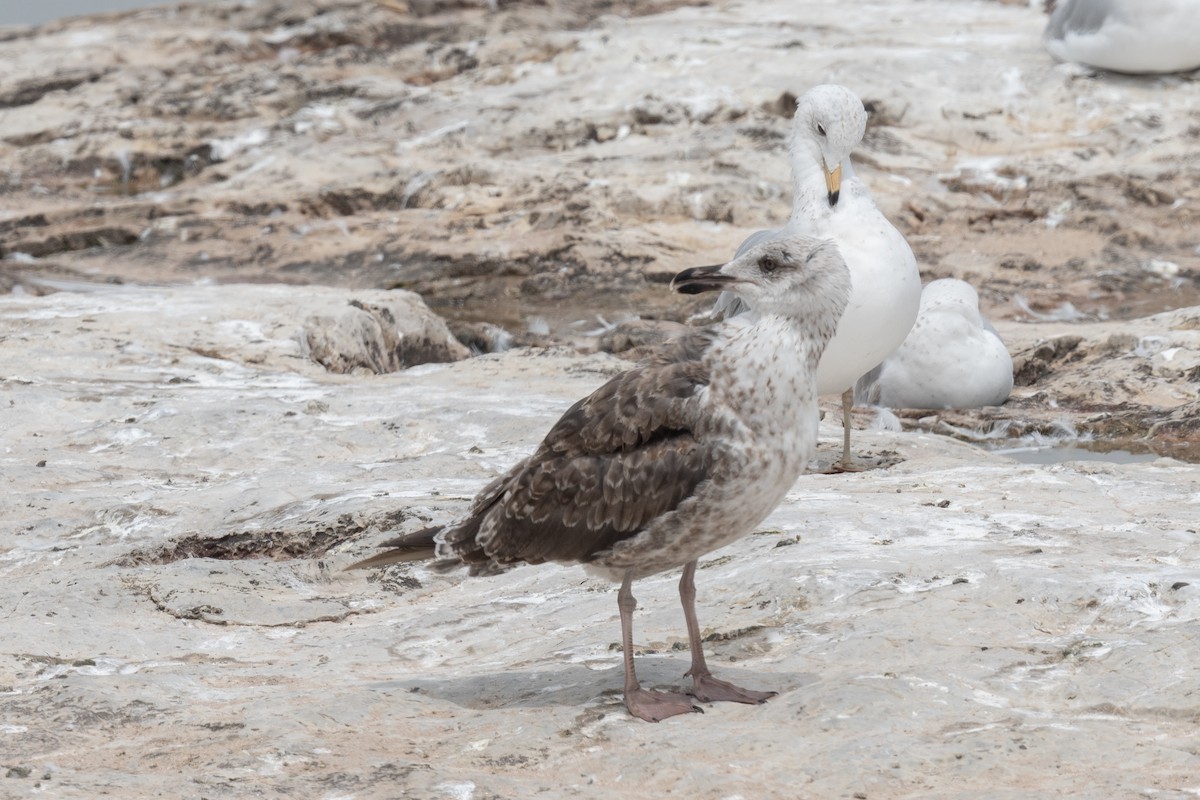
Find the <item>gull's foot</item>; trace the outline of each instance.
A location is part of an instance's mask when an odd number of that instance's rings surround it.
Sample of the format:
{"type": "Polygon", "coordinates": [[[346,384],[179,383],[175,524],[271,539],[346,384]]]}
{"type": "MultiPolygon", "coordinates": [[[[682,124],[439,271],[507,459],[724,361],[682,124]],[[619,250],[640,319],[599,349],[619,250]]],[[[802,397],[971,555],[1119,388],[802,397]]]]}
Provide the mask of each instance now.
{"type": "Polygon", "coordinates": [[[871,465],[850,461],[840,460],[833,463],[823,474],[843,474],[864,472],[874,468],[877,465],[871,465]]]}
{"type": "Polygon", "coordinates": [[[625,694],[625,703],[629,712],[634,716],[650,722],[657,722],[675,715],[697,712],[703,713],[702,709],[694,705],[691,696],[684,694],[652,691],[639,688],[625,694]]]}
{"type": "Polygon", "coordinates": [[[690,693],[697,699],[704,702],[714,702],[725,701],[749,704],[760,704],[777,694],[777,692],[748,690],[715,678],[710,675],[693,676],[694,685],[690,693]]]}

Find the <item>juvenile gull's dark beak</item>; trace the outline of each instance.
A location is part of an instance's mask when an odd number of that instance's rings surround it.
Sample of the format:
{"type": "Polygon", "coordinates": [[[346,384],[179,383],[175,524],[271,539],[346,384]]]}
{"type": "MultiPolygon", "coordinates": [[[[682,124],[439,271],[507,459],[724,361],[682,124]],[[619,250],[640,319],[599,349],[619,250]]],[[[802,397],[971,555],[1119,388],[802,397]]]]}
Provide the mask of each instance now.
{"type": "Polygon", "coordinates": [[[719,272],[725,265],[716,265],[702,266],[686,269],[680,272],[672,279],[671,288],[675,291],[685,294],[696,294],[707,291],[723,290],[739,282],[737,278],[719,272]]]}
{"type": "Polygon", "coordinates": [[[822,164],[825,168],[825,180],[827,185],[828,199],[830,207],[836,206],[839,198],[842,173],[842,168],[840,164],[830,172],[822,159],[822,164]]]}

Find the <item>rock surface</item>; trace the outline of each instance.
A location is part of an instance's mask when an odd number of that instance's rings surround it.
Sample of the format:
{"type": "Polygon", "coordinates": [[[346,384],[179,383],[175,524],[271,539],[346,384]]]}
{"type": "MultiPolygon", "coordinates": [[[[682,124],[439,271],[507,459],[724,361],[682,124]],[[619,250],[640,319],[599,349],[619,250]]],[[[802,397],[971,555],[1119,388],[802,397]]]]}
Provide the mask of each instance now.
{"type": "MultiPolygon", "coordinates": [[[[575,568],[547,566],[476,580],[403,566],[367,575],[339,571],[393,531],[453,517],[487,480],[528,451],[565,407],[627,363],[605,354],[582,356],[565,349],[526,349],[382,375],[331,373],[304,356],[293,325],[266,324],[309,301],[310,288],[210,286],[109,289],[0,299],[4,431],[0,602],[6,635],[0,653],[0,735],[4,797],[178,797],[531,798],[687,795],[700,798],[1035,796],[1188,797],[1200,789],[1200,709],[1194,684],[1200,606],[1200,475],[1180,462],[1023,464],[932,434],[861,432],[857,446],[899,464],[865,474],[805,476],[762,530],[701,562],[699,608],[714,670],[738,682],[781,692],[763,707],[709,706],[705,713],[651,725],[630,720],[621,704],[616,591],[575,568]]],[[[641,581],[636,634],[644,682],[678,686],[688,659],[673,575],[641,581]]],[[[830,428],[823,461],[837,458],[836,428],[830,428]]],[[[348,301],[361,293],[327,288],[321,295],[348,301]]]]}
{"type": "Polygon", "coordinates": [[[305,321],[303,339],[311,358],[332,371],[345,373],[360,370],[376,373],[392,372],[422,364],[460,360],[470,355],[470,350],[455,338],[443,320],[429,312],[419,295],[404,291],[375,292],[377,303],[365,303],[357,299],[351,300],[347,306],[332,313],[310,316],[305,321]]]}
{"type": "MultiPolygon", "coordinates": [[[[864,97],[872,117],[856,163],[882,208],[911,241],[926,279],[958,276],[979,288],[986,317],[1034,328],[1046,321],[1120,322],[1199,304],[1200,83],[1186,76],[1134,80],[1053,63],[1040,38],[1046,17],[1024,3],[892,0],[876,14],[849,14],[841,3],[767,0],[694,6],[677,0],[622,5],[600,0],[565,3],[263,0],[140,10],[5,31],[0,41],[0,258],[0,286],[43,291],[47,280],[281,282],[415,290],[478,351],[493,342],[598,344],[596,336],[623,319],[682,322],[698,305],[680,305],[661,285],[679,268],[722,260],[753,230],[778,223],[790,210],[786,142],[795,96],[816,82],[843,82],[864,97]],[[472,326],[501,325],[504,336],[472,326]]],[[[1134,400],[1113,412],[1138,423],[1127,433],[1160,453],[1200,458],[1200,439],[1156,435],[1195,411],[1195,381],[1174,384],[1179,398],[1164,406],[1134,400]]],[[[1070,360],[1039,379],[1042,398],[1010,405],[1016,429],[1037,429],[1066,414],[1072,426],[1085,429],[1090,408],[1074,405],[1070,360]]]]}
{"type": "Polygon", "coordinates": [[[1003,406],[965,411],[899,411],[913,427],[947,433],[968,440],[1021,437],[1033,434],[1050,439],[1084,437],[1108,448],[1125,447],[1138,451],[1150,444],[1153,450],[1195,462],[1200,455],[1200,306],[1119,322],[1043,322],[1036,325],[999,324],[1000,334],[1014,356],[1015,391],[1003,406]]]}
{"type": "MultiPolygon", "coordinates": [[[[1022,463],[957,440],[1081,436],[1196,459],[1199,439],[1200,289],[1197,285],[1200,84],[1187,77],[1135,81],[1053,64],[1041,48],[1042,17],[1024,3],[900,0],[847,14],[845,3],[756,0],[693,7],[677,1],[569,3],[259,1],[152,9],[1,32],[0,37],[0,558],[0,797],[596,798],[675,795],[701,798],[1194,797],[1199,791],[1200,475],[1182,461],[1022,463]],[[762,707],[717,706],[655,726],[629,720],[621,704],[616,591],[573,568],[541,566],[477,581],[401,567],[366,575],[339,571],[393,532],[452,518],[486,481],[530,450],[561,411],[629,362],[578,347],[639,352],[696,310],[665,289],[675,269],[724,259],[749,232],[786,216],[788,102],[820,80],[850,84],[873,111],[859,170],[915,248],[926,276],[969,279],[1015,356],[1018,386],[1003,408],[901,416],[907,432],[856,432],[856,452],[890,467],[856,475],[806,475],[760,531],[701,563],[698,607],[716,673],[781,694],[762,707]],[[476,352],[514,342],[538,347],[390,372],[412,348],[384,331],[425,331],[439,362],[467,353],[404,287],[418,292],[476,352]]],[[[673,575],[639,583],[636,634],[646,684],[679,686],[688,657],[673,575]]],[[[823,463],[837,457],[838,427],[824,426],[823,463]]]]}

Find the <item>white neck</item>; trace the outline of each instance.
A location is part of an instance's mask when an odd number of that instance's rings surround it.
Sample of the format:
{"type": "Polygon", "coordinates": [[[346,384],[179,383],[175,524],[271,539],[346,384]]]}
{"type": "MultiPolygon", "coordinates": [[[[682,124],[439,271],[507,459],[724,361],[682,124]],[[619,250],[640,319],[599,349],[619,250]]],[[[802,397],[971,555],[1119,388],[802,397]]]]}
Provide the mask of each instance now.
{"type": "MultiPolygon", "coordinates": [[[[829,206],[828,194],[823,167],[819,159],[808,153],[793,157],[793,204],[791,222],[825,220],[838,208],[829,206]]],[[[842,171],[843,197],[847,194],[848,184],[855,176],[848,157],[842,161],[842,171]]]]}

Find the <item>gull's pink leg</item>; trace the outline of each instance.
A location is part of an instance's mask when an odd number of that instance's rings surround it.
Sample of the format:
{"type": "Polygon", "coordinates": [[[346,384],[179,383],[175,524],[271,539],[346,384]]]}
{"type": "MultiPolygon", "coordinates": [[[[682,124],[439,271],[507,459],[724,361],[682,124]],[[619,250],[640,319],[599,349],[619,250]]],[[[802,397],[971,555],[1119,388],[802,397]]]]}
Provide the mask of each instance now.
{"type": "Polygon", "coordinates": [[[865,466],[854,464],[851,457],[850,440],[852,426],[851,421],[851,414],[853,406],[853,388],[842,393],[843,423],[843,451],[841,460],[834,463],[830,469],[830,473],[847,473],[864,471],[865,466]]]}
{"type": "Polygon", "coordinates": [[[693,688],[691,694],[698,699],[705,702],[728,701],[752,704],[762,703],[777,693],[748,690],[714,678],[707,667],[704,655],[699,626],[695,610],[695,593],[694,578],[697,562],[692,560],[684,568],[679,585],[680,597],[687,625],[692,659],[691,669],[686,674],[693,678],[693,688]]]}
{"type": "Polygon", "coordinates": [[[654,722],[679,714],[701,711],[686,694],[660,692],[642,689],[637,680],[634,667],[632,620],[637,603],[631,591],[632,569],[625,574],[618,596],[618,604],[621,620],[625,675],[625,702],[630,714],[647,721],[654,722]]]}

